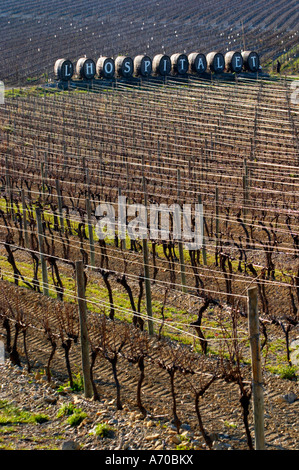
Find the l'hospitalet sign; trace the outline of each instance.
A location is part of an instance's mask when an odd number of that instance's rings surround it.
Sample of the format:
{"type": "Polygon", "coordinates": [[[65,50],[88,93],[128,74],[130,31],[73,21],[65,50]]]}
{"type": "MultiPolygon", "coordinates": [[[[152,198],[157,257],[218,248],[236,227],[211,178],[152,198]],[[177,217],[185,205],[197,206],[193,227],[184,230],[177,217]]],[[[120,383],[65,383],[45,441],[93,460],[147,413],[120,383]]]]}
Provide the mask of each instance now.
{"type": "Polygon", "coordinates": [[[212,52],[207,55],[195,52],[188,55],[177,53],[170,56],[162,54],[157,55],[152,58],[147,55],[138,55],[133,59],[128,56],[119,56],[115,59],[111,57],[101,57],[96,61],[90,58],[80,58],[75,65],[70,60],[62,58],[57,60],[54,67],[55,79],[69,82],[75,74],[80,79],[91,80],[95,78],[100,79],[110,79],[118,77],[127,79],[133,77],[165,76],[172,75],[183,76],[189,73],[194,74],[201,75],[206,72],[217,74],[225,72],[237,73],[246,72],[255,73],[259,71],[260,65],[260,59],[258,53],[251,51],[230,51],[224,55],[219,52],[212,52]]]}

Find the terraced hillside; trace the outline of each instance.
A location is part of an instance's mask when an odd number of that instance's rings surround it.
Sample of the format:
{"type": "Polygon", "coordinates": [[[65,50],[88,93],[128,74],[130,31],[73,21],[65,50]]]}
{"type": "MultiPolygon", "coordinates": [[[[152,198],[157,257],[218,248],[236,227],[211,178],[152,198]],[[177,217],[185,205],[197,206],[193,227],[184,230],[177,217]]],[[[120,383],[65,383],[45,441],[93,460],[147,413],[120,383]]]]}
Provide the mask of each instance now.
{"type": "Polygon", "coordinates": [[[52,74],[54,61],[61,56],[67,56],[72,60],[77,60],[80,56],[85,55],[97,58],[103,55],[113,56],[125,53],[132,55],[142,53],[155,54],[163,52],[170,54],[177,52],[200,50],[205,53],[217,49],[223,52],[234,49],[253,49],[261,53],[264,63],[272,59],[298,44],[298,9],[296,0],[258,0],[210,1],[150,0],[146,2],[125,0],[91,0],[87,2],[80,0],[67,0],[63,2],[56,0],[43,1],[29,0],[2,0],[0,7],[0,79],[10,83],[23,83],[28,79],[39,79],[52,74]]]}
{"type": "Polygon", "coordinates": [[[298,42],[297,0],[212,2],[185,0],[112,1],[2,0],[0,8],[0,79],[6,82],[5,100],[0,109],[0,349],[0,448],[33,448],[47,440],[47,448],[60,448],[62,439],[74,438],[82,449],[238,450],[255,449],[254,403],[256,387],[264,394],[265,449],[298,449],[299,285],[298,135],[299,115],[294,77],[272,77],[266,74],[200,77],[134,78],[133,82],[96,80],[92,84],[69,82],[67,89],[44,82],[53,77],[53,63],[63,55],[74,61],[85,54],[96,59],[101,55],[148,54],[220,50],[254,49],[262,56],[262,63],[272,67],[277,57],[294,55],[298,42]],[[59,414],[63,405],[83,405],[84,420],[68,427],[59,414]],[[114,440],[102,442],[95,437],[94,429],[110,422],[116,425],[114,440]],[[254,352],[258,351],[262,377],[254,382],[254,352]],[[250,331],[252,310],[259,322],[260,336],[250,331]],[[115,230],[103,236],[106,223],[115,230]],[[40,427],[36,437],[36,418],[40,427]]]}

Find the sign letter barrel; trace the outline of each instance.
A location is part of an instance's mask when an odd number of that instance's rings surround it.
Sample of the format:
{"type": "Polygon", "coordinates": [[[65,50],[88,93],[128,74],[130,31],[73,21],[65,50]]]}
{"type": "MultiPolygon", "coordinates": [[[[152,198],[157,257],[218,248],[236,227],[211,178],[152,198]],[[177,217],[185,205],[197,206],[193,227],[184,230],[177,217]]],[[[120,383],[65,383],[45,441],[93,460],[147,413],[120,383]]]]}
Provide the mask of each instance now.
{"type": "Polygon", "coordinates": [[[54,69],[55,78],[60,80],[67,81],[71,79],[73,75],[74,71],[74,67],[72,62],[70,60],[66,59],[59,59],[55,62],[54,69]]]}
{"type": "Polygon", "coordinates": [[[226,53],[225,58],[225,62],[226,70],[232,72],[239,73],[242,71],[243,67],[243,58],[241,53],[236,51],[231,51],[226,53]]]}
{"type": "Polygon", "coordinates": [[[195,52],[188,55],[189,69],[191,73],[200,74],[204,73],[206,71],[207,67],[207,61],[205,55],[200,53],[195,52]]]}
{"type": "Polygon", "coordinates": [[[100,57],[97,62],[96,68],[96,72],[98,76],[98,77],[103,78],[109,79],[114,77],[115,71],[115,63],[113,59],[112,58],[104,57],[100,57]]]}
{"type": "Polygon", "coordinates": [[[146,77],[150,75],[152,71],[152,62],[151,58],[145,55],[139,55],[134,58],[134,73],[137,77],[138,76],[146,77]]]}
{"type": "Polygon", "coordinates": [[[118,56],[115,61],[115,66],[116,74],[118,77],[129,78],[133,75],[134,67],[133,61],[130,57],[122,56],[118,56]]]}
{"type": "Polygon", "coordinates": [[[185,75],[188,71],[189,65],[188,58],[185,54],[181,54],[177,53],[178,54],[174,54],[171,56],[172,72],[174,74],[185,75]]]}
{"type": "Polygon", "coordinates": [[[246,71],[253,72],[258,72],[260,64],[259,56],[256,52],[252,51],[244,51],[242,54],[243,59],[244,63],[244,67],[246,71]]]}
{"type": "Polygon", "coordinates": [[[84,58],[80,58],[77,63],[76,68],[76,72],[79,78],[84,79],[90,80],[94,78],[96,71],[96,67],[95,63],[92,59],[84,58]]]}
{"type": "Polygon", "coordinates": [[[171,61],[169,56],[161,54],[154,56],[152,65],[153,67],[153,71],[154,75],[159,75],[164,76],[169,75],[169,74],[171,70],[171,61]]]}
{"type": "Polygon", "coordinates": [[[217,52],[212,52],[207,55],[207,62],[209,71],[216,73],[223,73],[225,66],[225,61],[224,57],[221,53],[217,52]]]}

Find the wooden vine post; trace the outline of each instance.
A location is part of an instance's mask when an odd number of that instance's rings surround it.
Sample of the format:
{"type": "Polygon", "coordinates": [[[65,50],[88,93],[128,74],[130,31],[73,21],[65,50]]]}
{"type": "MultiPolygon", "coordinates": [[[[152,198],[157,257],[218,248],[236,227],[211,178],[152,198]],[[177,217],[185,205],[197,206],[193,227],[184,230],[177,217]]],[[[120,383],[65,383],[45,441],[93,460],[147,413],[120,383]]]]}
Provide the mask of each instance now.
{"type": "Polygon", "coordinates": [[[81,357],[82,365],[82,369],[84,385],[84,393],[86,398],[91,398],[93,395],[93,389],[90,374],[89,347],[88,333],[87,322],[87,314],[85,292],[84,270],[82,261],[75,261],[77,293],[79,310],[80,330],[81,357]]]}
{"type": "Polygon", "coordinates": [[[258,294],[257,287],[252,287],[248,289],[248,321],[250,340],[250,344],[252,364],[252,379],[253,395],[254,417],[255,443],[255,450],[265,450],[264,425],[264,405],[263,384],[260,341],[259,330],[258,294]]]}
{"type": "Polygon", "coordinates": [[[248,195],[248,171],[247,162],[245,158],[244,162],[244,166],[243,183],[243,215],[245,226],[247,222],[247,215],[248,195]]]}
{"type": "Polygon", "coordinates": [[[22,208],[22,212],[23,230],[24,234],[25,248],[29,249],[29,239],[28,234],[27,215],[27,210],[25,198],[25,193],[24,189],[21,189],[21,194],[22,208]]]}
{"type": "Polygon", "coordinates": [[[90,200],[87,196],[86,201],[86,206],[88,225],[89,240],[90,248],[90,265],[95,268],[95,248],[94,241],[93,228],[91,216],[91,209],[90,200]]]}
{"type": "Polygon", "coordinates": [[[42,223],[41,212],[39,207],[37,207],[36,210],[36,217],[37,223],[38,237],[40,256],[41,265],[42,269],[42,273],[43,293],[44,295],[49,296],[49,290],[48,277],[47,266],[44,254],[44,236],[42,223]]]}
{"type": "MultiPolygon", "coordinates": [[[[146,303],[148,323],[148,330],[150,335],[154,335],[154,330],[152,316],[152,304],[151,289],[151,285],[149,265],[149,257],[148,242],[147,237],[143,237],[142,241],[143,247],[143,253],[144,275],[145,287],[146,303]]],[[[144,201],[146,209],[147,211],[147,201],[148,203],[147,195],[145,178],[143,177],[144,201]]]]}
{"type": "Polygon", "coordinates": [[[215,189],[215,209],[216,227],[216,248],[218,252],[219,240],[219,193],[218,186],[216,186],[215,189]]]}
{"type": "MultiPolygon", "coordinates": [[[[187,293],[186,284],[185,261],[184,258],[184,245],[182,240],[178,240],[179,257],[180,263],[181,282],[181,286],[182,292],[187,293]]],[[[180,169],[178,169],[177,172],[177,189],[178,203],[181,207],[179,197],[180,199],[180,186],[181,180],[180,169]]]]}
{"type": "MultiPolygon", "coordinates": [[[[202,249],[203,263],[206,267],[207,263],[207,254],[205,242],[205,224],[204,217],[203,215],[203,219],[202,230],[203,230],[202,237],[202,249]]],[[[198,197],[198,204],[201,205],[202,205],[202,199],[200,194],[198,197]]]]}
{"type": "Polygon", "coordinates": [[[7,195],[8,203],[7,213],[13,218],[14,209],[13,206],[13,200],[11,182],[11,178],[9,172],[9,170],[8,159],[6,155],[5,160],[5,173],[6,187],[6,191],[7,195]]]}
{"type": "MultiPolygon", "coordinates": [[[[120,203],[118,207],[119,207],[119,212],[118,214],[119,218],[121,221],[122,223],[125,219],[126,215],[122,204],[120,203]]],[[[126,240],[121,237],[120,235],[123,235],[120,233],[121,231],[119,227],[119,231],[120,245],[121,250],[125,250],[126,248],[126,240]]],[[[118,193],[119,199],[122,197],[121,188],[118,188],[118,193]]]]}
{"type": "Polygon", "coordinates": [[[60,228],[63,234],[64,232],[64,223],[63,214],[62,203],[62,199],[60,185],[60,181],[57,179],[55,183],[56,183],[56,187],[57,197],[58,207],[60,222],[60,228]]]}
{"type": "Polygon", "coordinates": [[[45,200],[45,166],[44,162],[41,162],[41,199],[43,202],[44,204],[45,200]]]}

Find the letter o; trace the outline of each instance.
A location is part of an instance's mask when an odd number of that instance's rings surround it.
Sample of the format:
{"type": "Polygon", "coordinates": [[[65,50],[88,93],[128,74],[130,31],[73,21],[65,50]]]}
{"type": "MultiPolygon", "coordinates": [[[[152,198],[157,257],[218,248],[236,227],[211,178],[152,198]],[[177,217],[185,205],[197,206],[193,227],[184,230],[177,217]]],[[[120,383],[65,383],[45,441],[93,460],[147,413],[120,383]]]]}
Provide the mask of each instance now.
{"type": "Polygon", "coordinates": [[[115,71],[115,64],[114,59],[106,57],[102,57],[98,59],[96,67],[97,74],[100,78],[104,78],[109,79],[114,77],[115,71]]]}

